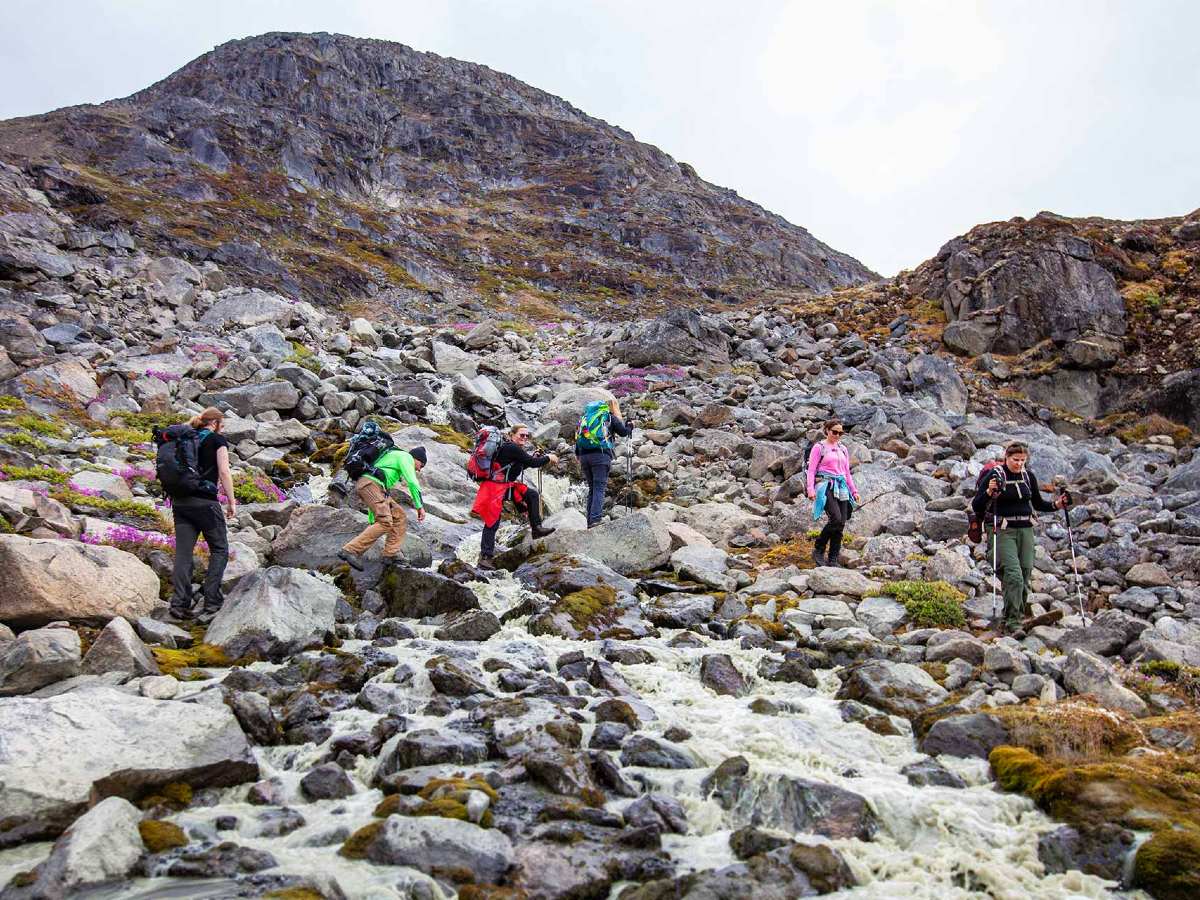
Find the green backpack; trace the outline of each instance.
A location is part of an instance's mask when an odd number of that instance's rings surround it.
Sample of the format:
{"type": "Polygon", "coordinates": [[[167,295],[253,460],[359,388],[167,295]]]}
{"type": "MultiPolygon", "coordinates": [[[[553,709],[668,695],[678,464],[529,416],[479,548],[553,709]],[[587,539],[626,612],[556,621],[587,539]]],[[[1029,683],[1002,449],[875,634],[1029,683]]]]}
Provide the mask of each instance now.
{"type": "Polygon", "coordinates": [[[577,431],[577,448],[583,450],[613,450],[610,427],[611,413],[608,401],[589,402],[580,420],[577,431]]]}

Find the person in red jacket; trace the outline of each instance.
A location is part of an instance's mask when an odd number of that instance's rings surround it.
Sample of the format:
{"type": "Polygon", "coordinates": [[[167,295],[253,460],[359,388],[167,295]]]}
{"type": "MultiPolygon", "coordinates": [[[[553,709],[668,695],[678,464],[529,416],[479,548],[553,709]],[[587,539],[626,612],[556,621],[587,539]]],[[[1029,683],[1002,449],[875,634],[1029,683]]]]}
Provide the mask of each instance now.
{"type": "Polygon", "coordinates": [[[552,533],[554,528],[542,528],[541,511],[541,499],[537,490],[520,481],[525,470],[541,468],[549,464],[557,464],[558,458],[556,454],[532,455],[525,449],[531,439],[530,428],[524,424],[517,424],[510,430],[509,439],[503,442],[496,453],[494,461],[503,473],[502,480],[485,481],[480,484],[472,511],[483,520],[485,526],[482,534],[479,568],[494,569],[495,538],[500,524],[503,502],[510,499],[516,508],[528,516],[532,535],[536,539],[552,533]]]}

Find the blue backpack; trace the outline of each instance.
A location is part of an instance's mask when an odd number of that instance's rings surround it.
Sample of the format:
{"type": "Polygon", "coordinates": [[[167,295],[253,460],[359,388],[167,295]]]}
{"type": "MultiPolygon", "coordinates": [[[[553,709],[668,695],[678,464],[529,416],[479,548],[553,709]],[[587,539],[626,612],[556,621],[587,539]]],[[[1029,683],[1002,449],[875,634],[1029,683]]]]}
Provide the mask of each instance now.
{"type": "Polygon", "coordinates": [[[581,450],[610,450],[614,447],[611,437],[611,412],[608,401],[602,400],[592,402],[587,405],[577,428],[577,445],[581,450]]]}

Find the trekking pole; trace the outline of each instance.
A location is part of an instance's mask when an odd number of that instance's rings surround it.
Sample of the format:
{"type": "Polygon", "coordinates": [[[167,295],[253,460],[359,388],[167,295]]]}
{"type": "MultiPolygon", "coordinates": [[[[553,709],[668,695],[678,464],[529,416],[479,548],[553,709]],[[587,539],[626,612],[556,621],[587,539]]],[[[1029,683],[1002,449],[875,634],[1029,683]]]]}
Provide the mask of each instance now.
{"type": "Polygon", "coordinates": [[[633,486],[632,471],[633,452],[632,439],[632,426],[631,433],[628,440],[627,455],[627,474],[626,499],[627,515],[632,513],[633,486]]]}
{"type": "Polygon", "coordinates": [[[993,597],[992,604],[993,618],[1000,622],[1002,611],[999,604],[998,592],[998,513],[995,497],[991,503],[993,522],[992,551],[993,581],[993,597]]]}
{"type": "Polygon", "coordinates": [[[1077,602],[1082,620],[1086,626],[1088,621],[1083,600],[1077,563],[1077,559],[1069,510],[1073,503],[1071,496],[1061,476],[1054,480],[1056,493],[1065,500],[1062,510],[1067,531],[1070,550],[1077,602]]]}

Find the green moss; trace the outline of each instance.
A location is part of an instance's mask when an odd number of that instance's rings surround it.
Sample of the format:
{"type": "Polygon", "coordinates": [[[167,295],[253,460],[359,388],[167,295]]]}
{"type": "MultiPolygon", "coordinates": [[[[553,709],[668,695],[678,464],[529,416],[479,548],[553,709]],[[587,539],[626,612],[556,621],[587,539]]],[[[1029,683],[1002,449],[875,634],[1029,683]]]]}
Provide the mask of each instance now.
{"type": "Polygon", "coordinates": [[[95,429],[90,432],[91,436],[99,438],[105,438],[119,445],[128,446],[150,443],[152,439],[151,433],[147,430],[125,426],[109,426],[103,428],[95,429]]]}
{"type": "Polygon", "coordinates": [[[60,439],[66,439],[70,437],[71,431],[70,427],[60,419],[52,416],[41,416],[30,413],[23,413],[8,420],[4,423],[25,432],[33,432],[48,437],[60,439]]]}
{"type": "Polygon", "coordinates": [[[1165,829],[1154,835],[1139,847],[1134,864],[1133,885],[1147,891],[1157,900],[1195,900],[1200,894],[1200,831],[1165,829]]]}
{"type": "Polygon", "coordinates": [[[69,473],[44,466],[32,466],[28,467],[5,464],[0,464],[0,469],[8,478],[13,480],[42,481],[54,484],[66,484],[71,477],[69,473]]]}
{"type": "Polygon", "coordinates": [[[230,660],[221,648],[210,644],[198,643],[187,649],[172,649],[160,647],[150,648],[163,674],[179,677],[180,670],[199,668],[225,668],[234,665],[234,661],[230,660]]]}
{"type": "Polygon", "coordinates": [[[298,342],[292,341],[291,345],[293,352],[286,357],[284,361],[296,364],[315,374],[320,374],[321,366],[319,358],[306,346],[298,342]]]}
{"type": "Polygon", "coordinates": [[[14,887],[25,887],[34,884],[37,880],[36,872],[32,871],[19,872],[11,879],[10,884],[14,887]]]}
{"type": "Polygon", "coordinates": [[[25,409],[26,405],[22,399],[11,395],[0,395],[0,411],[11,411],[25,409]]]}
{"type": "Polygon", "coordinates": [[[910,621],[921,627],[955,627],[963,625],[965,618],[962,605],[966,596],[945,581],[909,581],[903,580],[890,582],[883,587],[883,593],[900,601],[904,605],[910,621]]]}
{"type": "Polygon", "coordinates": [[[432,799],[447,791],[454,792],[478,791],[487,795],[492,802],[498,801],[499,795],[487,782],[480,778],[433,778],[419,791],[419,796],[425,799],[432,799]]]}
{"type": "Polygon", "coordinates": [[[87,496],[72,489],[63,487],[51,493],[52,498],[72,508],[80,507],[100,510],[114,514],[130,516],[144,519],[157,520],[159,516],[158,510],[150,503],[140,501],[87,496]]]}
{"type": "Polygon", "coordinates": [[[371,823],[357,830],[346,839],[339,851],[339,855],[349,859],[365,859],[370,845],[383,827],[383,821],[371,823]]]}
{"type": "Polygon", "coordinates": [[[1048,705],[1034,704],[1013,705],[984,710],[990,715],[1000,720],[1008,732],[1010,744],[1033,752],[1051,761],[1076,761],[1122,755],[1146,743],[1140,725],[1110,711],[1083,703],[1074,701],[1048,705]]]}
{"type": "Polygon", "coordinates": [[[466,452],[470,452],[474,449],[472,437],[464,434],[447,425],[441,424],[429,424],[423,426],[435,432],[438,442],[453,445],[466,452]]]}
{"type": "Polygon", "coordinates": [[[20,431],[0,436],[1,440],[6,444],[15,448],[26,450],[32,453],[41,453],[48,450],[48,446],[43,440],[28,433],[20,431]]]}
{"type": "Polygon", "coordinates": [[[193,789],[189,784],[182,782],[174,782],[163,787],[160,791],[145,798],[139,803],[140,809],[147,810],[160,806],[166,806],[179,811],[186,808],[193,800],[193,789]]]}
{"type": "Polygon", "coordinates": [[[614,605],[616,598],[616,591],[606,586],[599,585],[574,592],[563,597],[556,606],[556,611],[560,609],[568,613],[576,626],[581,629],[587,628],[600,613],[614,605]]]}
{"type": "Polygon", "coordinates": [[[263,895],[264,898],[274,898],[274,900],[324,900],[326,895],[313,889],[304,887],[291,887],[271,891],[263,895]]]}
{"type": "Polygon", "coordinates": [[[158,853],[174,848],[186,846],[189,842],[184,832],[179,826],[169,822],[158,820],[143,820],[137,825],[143,842],[150,853],[158,853]]]}
{"type": "Polygon", "coordinates": [[[276,501],[275,495],[269,493],[261,486],[253,475],[243,472],[238,472],[233,474],[234,488],[234,496],[238,502],[250,504],[257,503],[270,503],[276,501]]]}

